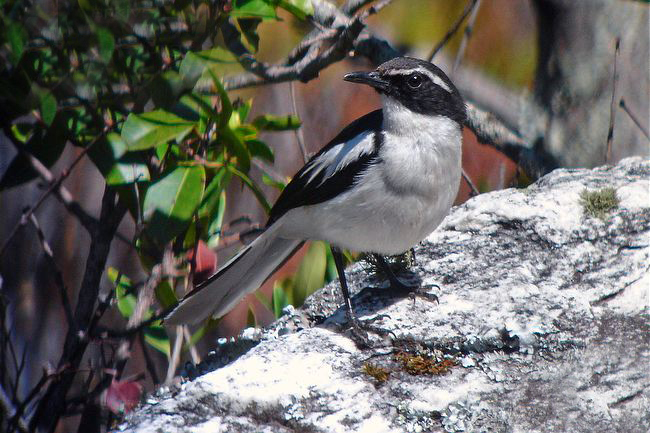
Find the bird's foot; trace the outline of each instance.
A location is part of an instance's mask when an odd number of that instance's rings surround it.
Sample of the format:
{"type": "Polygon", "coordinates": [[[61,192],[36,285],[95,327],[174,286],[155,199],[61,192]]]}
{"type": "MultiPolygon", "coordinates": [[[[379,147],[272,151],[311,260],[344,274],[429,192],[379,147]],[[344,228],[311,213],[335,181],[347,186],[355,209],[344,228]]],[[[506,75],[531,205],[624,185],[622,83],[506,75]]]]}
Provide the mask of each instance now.
{"type": "Polygon", "coordinates": [[[432,293],[428,293],[430,289],[441,289],[437,284],[430,284],[425,286],[415,285],[407,285],[396,278],[390,280],[390,284],[389,288],[370,288],[375,295],[383,296],[407,297],[415,302],[416,298],[420,298],[431,302],[435,302],[439,304],[439,300],[438,296],[432,293]]]}
{"type": "MultiPolygon", "coordinates": [[[[439,302],[436,295],[428,293],[427,290],[434,288],[440,289],[440,287],[434,284],[423,287],[419,285],[412,286],[404,283],[397,277],[383,256],[375,254],[375,258],[380,269],[384,272],[390,283],[390,294],[393,295],[412,298],[415,303],[416,297],[420,297],[429,301],[439,302]]],[[[414,256],[414,251],[411,252],[414,256]]]]}
{"type": "Polygon", "coordinates": [[[396,338],[395,334],[389,329],[374,325],[374,323],[385,318],[389,318],[389,316],[385,314],[380,314],[374,317],[366,319],[358,319],[355,317],[348,316],[348,320],[351,325],[350,331],[352,340],[354,341],[358,348],[363,349],[374,348],[377,344],[373,343],[369,336],[369,332],[384,337],[390,335],[394,338],[396,338]]]}

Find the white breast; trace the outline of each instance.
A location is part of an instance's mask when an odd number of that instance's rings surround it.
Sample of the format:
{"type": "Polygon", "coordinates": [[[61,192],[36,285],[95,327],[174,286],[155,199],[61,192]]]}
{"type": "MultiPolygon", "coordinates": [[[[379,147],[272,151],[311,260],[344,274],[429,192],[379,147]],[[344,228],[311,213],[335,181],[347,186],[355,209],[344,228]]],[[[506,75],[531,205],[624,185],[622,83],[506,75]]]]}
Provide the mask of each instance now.
{"type": "Polygon", "coordinates": [[[411,112],[393,100],[384,100],[384,140],[379,154],[380,162],[370,167],[354,187],[337,197],[319,204],[293,209],[282,217],[282,235],[293,238],[326,240],[336,246],[357,251],[385,254],[400,254],[423,239],[438,226],[449,210],[457,193],[461,172],[461,132],[458,124],[445,117],[423,115],[411,112]]]}

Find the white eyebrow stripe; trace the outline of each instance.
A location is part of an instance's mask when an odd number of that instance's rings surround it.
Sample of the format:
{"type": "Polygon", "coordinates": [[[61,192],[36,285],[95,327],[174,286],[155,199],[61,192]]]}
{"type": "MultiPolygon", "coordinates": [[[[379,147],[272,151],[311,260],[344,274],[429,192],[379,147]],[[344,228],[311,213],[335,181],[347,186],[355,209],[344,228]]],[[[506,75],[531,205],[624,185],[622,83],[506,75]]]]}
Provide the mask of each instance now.
{"type": "Polygon", "coordinates": [[[443,81],[439,76],[434,74],[430,71],[424,68],[417,68],[413,69],[403,70],[405,69],[397,70],[393,70],[385,72],[386,75],[408,75],[412,73],[417,72],[421,73],[427,76],[431,79],[433,83],[444,89],[444,90],[452,94],[452,91],[448,84],[443,81]]]}

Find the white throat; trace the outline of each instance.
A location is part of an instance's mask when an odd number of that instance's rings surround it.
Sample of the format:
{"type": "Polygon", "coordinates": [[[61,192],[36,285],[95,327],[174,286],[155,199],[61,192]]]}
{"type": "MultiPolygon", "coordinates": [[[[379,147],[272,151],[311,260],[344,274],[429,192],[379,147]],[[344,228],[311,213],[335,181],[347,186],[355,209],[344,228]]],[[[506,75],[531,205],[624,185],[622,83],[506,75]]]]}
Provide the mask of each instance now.
{"type": "Polygon", "coordinates": [[[417,113],[407,108],[394,98],[382,94],[383,116],[383,127],[386,132],[392,135],[408,138],[413,138],[413,142],[427,142],[432,146],[453,147],[458,149],[461,144],[461,128],[459,124],[446,116],[423,114],[417,113]]]}
{"type": "Polygon", "coordinates": [[[449,207],[455,197],[460,180],[462,139],[461,126],[456,122],[446,116],[422,114],[413,112],[391,97],[382,96],[384,113],[383,126],[386,135],[380,155],[386,163],[386,178],[389,184],[405,193],[411,193],[429,197],[437,201],[442,199],[445,204],[440,208],[449,207]]]}

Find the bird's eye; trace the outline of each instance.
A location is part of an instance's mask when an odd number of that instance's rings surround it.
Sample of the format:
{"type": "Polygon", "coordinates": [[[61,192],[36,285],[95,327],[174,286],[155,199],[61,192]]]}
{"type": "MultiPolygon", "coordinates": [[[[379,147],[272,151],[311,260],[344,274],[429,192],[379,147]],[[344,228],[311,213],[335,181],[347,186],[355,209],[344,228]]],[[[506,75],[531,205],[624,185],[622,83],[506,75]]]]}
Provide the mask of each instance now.
{"type": "Polygon", "coordinates": [[[422,85],[423,79],[421,75],[416,73],[415,74],[411,74],[407,79],[407,83],[410,88],[414,89],[418,88],[422,85]]]}

